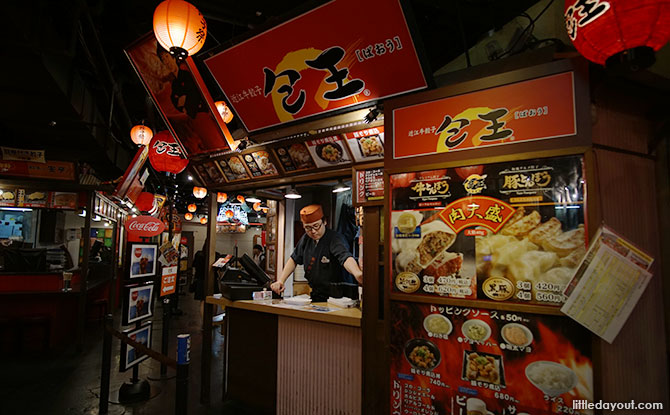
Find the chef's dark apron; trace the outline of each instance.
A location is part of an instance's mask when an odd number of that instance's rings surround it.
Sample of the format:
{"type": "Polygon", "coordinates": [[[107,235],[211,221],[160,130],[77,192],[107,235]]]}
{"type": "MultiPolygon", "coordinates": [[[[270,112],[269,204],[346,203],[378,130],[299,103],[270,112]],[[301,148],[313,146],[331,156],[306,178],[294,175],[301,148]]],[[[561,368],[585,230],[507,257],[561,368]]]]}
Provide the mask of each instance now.
{"type": "Polygon", "coordinates": [[[313,302],[326,302],[329,297],[339,298],[343,297],[345,289],[345,285],[351,285],[345,283],[342,276],[342,267],[330,248],[334,238],[338,235],[333,231],[328,229],[318,243],[310,238],[307,242],[303,256],[305,275],[312,289],[311,296],[313,302]]]}

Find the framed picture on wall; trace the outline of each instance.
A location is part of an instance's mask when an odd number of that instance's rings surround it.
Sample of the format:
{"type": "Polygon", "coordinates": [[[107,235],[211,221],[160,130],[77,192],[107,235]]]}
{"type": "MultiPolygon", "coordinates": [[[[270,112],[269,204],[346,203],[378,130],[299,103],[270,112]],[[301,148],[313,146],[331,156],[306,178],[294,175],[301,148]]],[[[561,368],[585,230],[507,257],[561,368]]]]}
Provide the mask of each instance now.
{"type": "Polygon", "coordinates": [[[127,264],[128,274],[130,279],[137,278],[150,278],[155,276],[157,272],[157,244],[153,243],[129,243],[127,250],[127,264]]]}
{"type": "Polygon", "coordinates": [[[274,245],[267,245],[266,254],[266,268],[268,272],[268,273],[275,274],[276,270],[276,246],[274,245]]]}
{"type": "MultiPolygon", "coordinates": [[[[149,356],[130,345],[122,341],[120,352],[120,363],[119,368],[120,372],[124,372],[129,369],[147,359],[149,356]]],[[[151,347],[152,322],[149,321],[144,323],[139,329],[133,329],[125,330],[123,333],[131,339],[149,348],[151,347]]]]}
{"type": "Polygon", "coordinates": [[[266,221],[266,229],[267,241],[268,243],[272,243],[276,242],[277,236],[276,226],[277,224],[277,217],[274,215],[268,215],[266,221]]]}
{"type": "Polygon", "coordinates": [[[146,284],[127,286],[124,287],[125,294],[123,298],[124,304],[123,308],[122,325],[128,325],[140,321],[153,315],[153,297],[154,285],[152,281],[146,284]]]}

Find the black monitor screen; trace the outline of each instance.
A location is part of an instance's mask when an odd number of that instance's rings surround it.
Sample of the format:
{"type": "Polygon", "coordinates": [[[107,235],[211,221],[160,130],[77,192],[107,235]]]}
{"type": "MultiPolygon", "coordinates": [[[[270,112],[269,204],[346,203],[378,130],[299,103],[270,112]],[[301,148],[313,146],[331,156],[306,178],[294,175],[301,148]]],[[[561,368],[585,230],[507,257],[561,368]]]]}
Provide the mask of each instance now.
{"type": "Polygon", "coordinates": [[[245,254],[240,258],[240,262],[245,269],[248,273],[259,285],[264,286],[269,285],[272,281],[264,271],[246,254],[245,254]]]}

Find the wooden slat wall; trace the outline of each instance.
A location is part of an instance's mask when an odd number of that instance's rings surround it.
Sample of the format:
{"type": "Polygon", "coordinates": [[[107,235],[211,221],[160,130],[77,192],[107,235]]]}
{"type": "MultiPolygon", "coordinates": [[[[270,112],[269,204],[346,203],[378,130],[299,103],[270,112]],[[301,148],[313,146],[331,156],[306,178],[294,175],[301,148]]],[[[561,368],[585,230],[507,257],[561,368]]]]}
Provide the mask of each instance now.
{"type": "MultiPolygon", "coordinates": [[[[596,147],[594,161],[598,182],[593,196],[600,198],[600,214],[603,222],[645,250],[656,259],[653,270],[654,276],[629,319],[618,336],[611,345],[599,340],[595,351],[601,371],[593,373],[600,390],[598,398],[608,401],[621,402],[633,399],[638,402],[662,402],[668,408],[668,371],[664,314],[663,283],[661,264],[660,233],[669,231],[660,229],[658,213],[655,160],[639,155],[598,148],[598,143],[621,150],[645,153],[653,133],[653,123],[645,114],[653,104],[639,97],[631,96],[612,85],[604,85],[594,90],[595,107],[593,131],[593,141],[596,147]]],[[[599,224],[591,224],[591,231],[595,230],[599,224]]]]}
{"type": "Polygon", "coordinates": [[[280,316],[278,323],[277,401],[277,415],[357,415],[361,414],[361,328],[350,327],[317,322],[280,316]]]}

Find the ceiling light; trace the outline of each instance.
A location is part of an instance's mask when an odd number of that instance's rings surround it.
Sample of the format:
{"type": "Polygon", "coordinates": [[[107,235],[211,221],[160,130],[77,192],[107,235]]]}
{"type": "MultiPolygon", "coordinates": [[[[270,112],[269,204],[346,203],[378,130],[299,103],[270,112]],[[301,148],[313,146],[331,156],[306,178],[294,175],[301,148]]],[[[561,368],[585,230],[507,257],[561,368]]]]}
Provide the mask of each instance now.
{"type": "Polygon", "coordinates": [[[247,200],[245,201],[252,203],[256,203],[261,202],[261,200],[253,194],[245,199],[247,200]]]}
{"type": "Polygon", "coordinates": [[[332,191],[334,193],[338,193],[347,191],[351,189],[351,187],[350,186],[346,186],[341,179],[332,191]]]}
{"type": "Polygon", "coordinates": [[[80,213],[77,215],[81,217],[86,217],[87,212],[86,211],[85,209],[82,209],[80,213]]]}
{"type": "Polygon", "coordinates": [[[188,175],[187,179],[190,181],[194,180],[192,179],[194,178],[190,175],[188,175]]]}
{"type": "Polygon", "coordinates": [[[0,210],[11,211],[17,211],[24,212],[31,211],[34,209],[28,208],[22,208],[6,207],[2,207],[4,208],[0,208],[0,210]]]}
{"type": "Polygon", "coordinates": [[[102,219],[101,218],[100,216],[96,214],[92,219],[94,221],[98,222],[102,219]]]}
{"type": "Polygon", "coordinates": [[[287,191],[285,195],[285,198],[290,199],[299,199],[302,197],[297,191],[294,186],[291,186],[287,191]]]}

